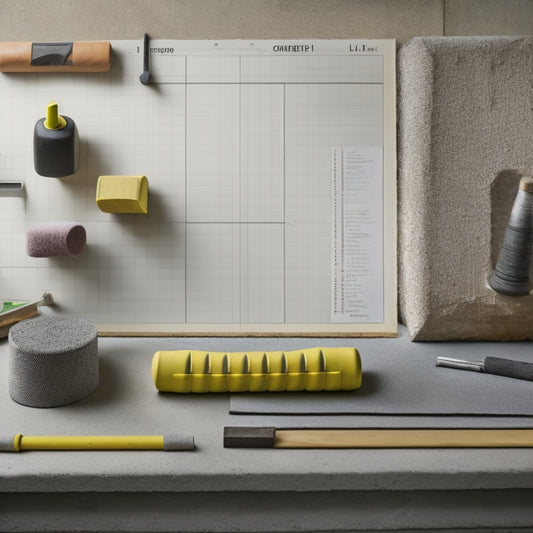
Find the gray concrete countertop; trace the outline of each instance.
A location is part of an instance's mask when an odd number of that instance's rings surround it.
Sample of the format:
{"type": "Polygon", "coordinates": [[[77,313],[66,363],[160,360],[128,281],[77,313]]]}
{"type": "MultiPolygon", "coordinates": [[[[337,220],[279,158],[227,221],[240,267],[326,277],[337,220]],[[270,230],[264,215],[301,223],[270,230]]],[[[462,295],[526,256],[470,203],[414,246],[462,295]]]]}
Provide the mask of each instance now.
{"type": "MultiPolygon", "coordinates": [[[[0,389],[0,426],[2,434],[146,434],[185,433],[194,434],[197,450],[177,452],[141,451],[104,452],[100,451],[0,453],[0,525],[5,518],[5,531],[32,530],[27,506],[36,505],[34,518],[41,520],[55,509],[49,530],[71,527],[69,511],[80,517],[78,511],[88,505],[96,511],[89,528],[110,528],[120,508],[125,516],[146,506],[151,516],[157,509],[169,519],[152,523],[145,517],[124,530],[165,530],[176,525],[175,512],[181,515],[180,531],[227,531],[240,527],[248,531],[306,531],[336,529],[360,530],[371,526],[374,505],[389,510],[383,528],[398,524],[421,527],[432,517],[447,527],[458,527],[460,514],[449,513],[450,509],[463,507],[466,498],[474,513],[460,523],[483,527],[500,520],[504,527],[533,523],[533,511],[528,503],[533,493],[533,449],[332,450],[228,449],[223,448],[223,426],[245,425],[249,416],[229,415],[229,394],[183,395],[156,392],[150,370],[152,355],[158,350],[187,348],[216,351],[275,350],[324,345],[352,345],[359,348],[364,362],[378,343],[388,343],[396,351],[425,348],[433,358],[440,343],[411,344],[403,328],[396,339],[99,338],[100,386],[91,396],[70,406],[48,409],[23,407],[10,399],[7,388],[9,346],[6,340],[0,342],[0,375],[3,383],[0,389]],[[176,506],[173,497],[194,506],[212,503],[201,524],[183,519],[188,510],[176,506]],[[265,505],[282,506],[290,522],[276,522],[270,515],[258,520],[258,513],[265,505]],[[491,498],[500,506],[512,501],[512,519],[505,521],[501,513],[491,516],[491,511],[478,512],[477,505],[489,510],[491,498]],[[306,513],[315,505],[339,511],[332,520],[327,513],[313,522],[306,513]],[[354,523],[354,495],[367,506],[354,523]],[[428,496],[440,495],[438,509],[428,505],[428,496]],[[406,511],[398,519],[398,504],[406,511]],[[154,496],[165,493],[165,499],[154,496]]],[[[532,342],[507,344],[461,344],[463,355],[481,349],[501,353],[503,345],[525,353],[531,352],[532,342]]]]}

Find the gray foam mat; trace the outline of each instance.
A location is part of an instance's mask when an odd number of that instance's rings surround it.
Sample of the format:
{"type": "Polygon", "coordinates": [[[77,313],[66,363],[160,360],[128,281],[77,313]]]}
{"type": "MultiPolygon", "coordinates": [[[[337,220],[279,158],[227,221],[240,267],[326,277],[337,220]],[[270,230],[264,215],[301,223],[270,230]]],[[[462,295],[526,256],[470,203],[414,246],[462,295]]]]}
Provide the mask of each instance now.
{"type": "Polygon", "coordinates": [[[356,344],[360,347],[363,369],[363,382],[360,390],[345,392],[321,392],[249,393],[232,394],[230,402],[230,413],[246,415],[366,415],[493,416],[533,416],[533,382],[492,375],[435,366],[438,354],[473,360],[483,360],[488,354],[523,360],[533,360],[533,343],[409,343],[403,338],[388,341],[384,339],[377,341],[359,339],[356,344]]]}
{"type": "Polygon", "coordinates": [[[266,427],[303,429],[304,428],[318,428],[322,429],[333,428],[352,428],[356,429],[367,428],[377,429],[382,428],[388,429],[425,428],[529,428],[533,428],[533,417],[527,416],[477,416],[455,415],[446,416],[436,415],[332,415],[328,416],[318,415],[282,415],[256,414],[244,415],[236,414],[232,419],[231,425],[242,427],[266,427]]]}

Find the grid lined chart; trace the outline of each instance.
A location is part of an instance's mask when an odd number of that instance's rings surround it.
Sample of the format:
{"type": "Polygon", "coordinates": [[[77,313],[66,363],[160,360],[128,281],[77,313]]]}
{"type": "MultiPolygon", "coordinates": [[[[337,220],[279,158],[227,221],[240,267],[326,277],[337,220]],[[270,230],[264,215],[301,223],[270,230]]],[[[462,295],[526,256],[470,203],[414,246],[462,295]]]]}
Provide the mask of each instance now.
{"type": "Polygon", "coordinates": [[[317,41],[152,41],[151,46],[151,84],[139,84],[143,45],[136,41],[113,41],[115,61],[111,73],[92,75],[38,75],[0,76],[0,86],[6,97],[0,107],[12,131],[0,130],[0,173],[18,174],[26,182],[26,199],[0,197],[1,231],[7,246],[0,259],[0,286],[6,298],[30,299],[46,290],[52,292],[64,311],[94,320],[102,333],[217,334],[395,334],[396,328],[395,202],[395,114],[394,41],[317,41]],[[33,126],[51,99],[59,102],[60,111],[76,120],[81,138],[81,166],[75,175],[61,180],[36,176],[31,155],[33,126]],[[372,239],[349,244],[338,236],[353,233],[350,216],[340,219],[332,207],[339,198],[332,155],[349,149],[381,155],[368,187],[354,187],[362,196],[345,204],[345,209],[370,209],[376,222],[372,239]],[[28,258],[24,252],[24,233],[31,224],[55,220],[76,220],[86,227],[89,242],[80,258],[28,258]],[[94,202],[96,180],[103,174],[145,174],[149,180],[149,215],[112,215],[100,212],[94,202]],[[354,274],[358,280],[350,288],[333,252],[339,249],[356,256],[349,265],[362,265],[360,272],[374,271],[372,276],[354,274]],[[365,308],[360,314],[338,314],[338,287],[343,286],[342,298],[365,308]],[[13,222],[13,231],[5,231],[7,223],[13,222]],[[354,297],[353,286],[363,288],[354,297]]]}

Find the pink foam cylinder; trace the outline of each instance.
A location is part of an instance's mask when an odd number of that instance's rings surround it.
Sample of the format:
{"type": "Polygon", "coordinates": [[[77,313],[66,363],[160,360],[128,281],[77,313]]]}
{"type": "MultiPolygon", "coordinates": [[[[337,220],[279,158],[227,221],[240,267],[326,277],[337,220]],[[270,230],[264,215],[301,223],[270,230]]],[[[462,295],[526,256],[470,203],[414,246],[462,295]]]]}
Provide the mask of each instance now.
{"type": "Polygon", "coordinates": [[[82,252],[86,243],[86,232],[83,226],[74,222],[50,222],[37,225],[29,229],[26,236],[26,244],[27,254],[31,257],[79,256],[82,252]]]}

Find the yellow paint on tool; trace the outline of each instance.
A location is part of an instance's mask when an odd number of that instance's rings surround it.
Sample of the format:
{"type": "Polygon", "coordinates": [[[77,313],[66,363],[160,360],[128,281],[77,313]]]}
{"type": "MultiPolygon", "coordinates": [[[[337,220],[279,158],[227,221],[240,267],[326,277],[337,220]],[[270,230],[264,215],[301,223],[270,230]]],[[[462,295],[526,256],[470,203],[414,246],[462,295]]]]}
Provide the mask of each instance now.
{"type": "Polygon", "coordinates": [[[51,130],[59,130],[65,128],[67,125],[65,118],[58,114],[58,103],[52,102],[47,106],[46,117],[44,124],[44,128],[51,130]]]}
{"type": "Polygon", "coordinates": [[[0,435],[0,452],[42,451],[89,450],[151,450],[174,451],[187,451],[195,449],[194,436],[186,434],[146,435],[135,435],[121,436],[113,435],[107,436],[103,435],[72,436],[68,435],[26,436],[20,434],[14,435],[0,435]]]}
{"type": "Polygon", "coordinates": [[[144,450],[148,449],[157,450],[164,450],[164,436],[72,436],[24,436],[19,434],[14,437],[14,449],[17,451],[40,450],[124,450],[128,449],[137,450],[144,450]]]}

